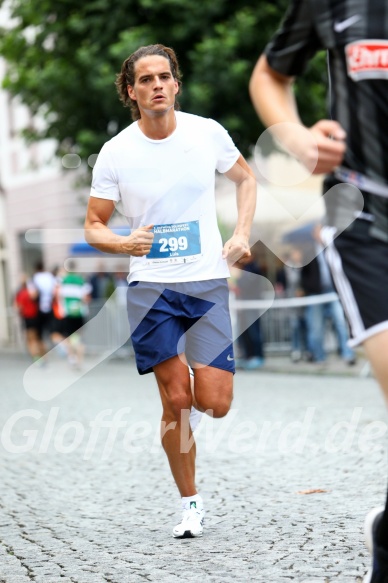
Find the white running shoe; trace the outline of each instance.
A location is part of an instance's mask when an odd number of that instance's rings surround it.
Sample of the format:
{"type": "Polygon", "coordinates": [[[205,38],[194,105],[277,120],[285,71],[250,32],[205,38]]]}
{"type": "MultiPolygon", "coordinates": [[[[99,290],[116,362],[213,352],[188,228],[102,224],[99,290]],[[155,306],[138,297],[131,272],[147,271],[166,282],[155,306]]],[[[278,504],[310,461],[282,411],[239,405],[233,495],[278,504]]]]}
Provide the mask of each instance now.
{"type": "Polygon", "coordinates": [[[173,538],[190,538],[199,537],[203,535],[204,512],[203,507],[198,504],[197,508],[197,502],[192,501],[189,508],[183,509],[182,518],[181,522],[174,527],[172,534],[173,538]]]}
{"type": "Polygon", "coordinates": [[[383,549],[375,544],[375,537],[377,528],[384,511],[384,507],[379,507],[371,510],[366,517],[364,525],[364,530],[367,547],[372,556],[373,562],[371,569],[369,570],[364,579],[364,583],[383,583],[388,580],[388,553],[383,549]]]}

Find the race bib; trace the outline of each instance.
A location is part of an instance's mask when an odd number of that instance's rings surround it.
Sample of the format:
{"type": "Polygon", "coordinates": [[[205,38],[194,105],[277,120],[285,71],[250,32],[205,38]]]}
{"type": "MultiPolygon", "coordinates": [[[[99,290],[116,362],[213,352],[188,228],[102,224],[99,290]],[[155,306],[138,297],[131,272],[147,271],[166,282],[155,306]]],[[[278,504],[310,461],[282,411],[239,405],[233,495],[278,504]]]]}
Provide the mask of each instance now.
{"type": "Polygon", "coordinates": [[[154,235],[154,240],[150,252],[146,257],[146,262],[148,265],[153,264],[170,264],[187,263],[197,261],[201,256],[201,246],[199,225],[199,221],[191,221],[175,224],[155,225],[153,229],[154,235]]]}

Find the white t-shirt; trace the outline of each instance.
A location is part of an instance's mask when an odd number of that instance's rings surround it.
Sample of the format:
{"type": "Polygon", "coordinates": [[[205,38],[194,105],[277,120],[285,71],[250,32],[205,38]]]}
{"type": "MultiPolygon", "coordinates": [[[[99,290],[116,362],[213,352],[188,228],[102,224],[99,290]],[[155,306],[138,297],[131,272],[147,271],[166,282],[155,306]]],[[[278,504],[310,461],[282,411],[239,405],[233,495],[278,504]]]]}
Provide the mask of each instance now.
{"type": "Polygon", "coordinates": [[[118,203],[117,208],[127,219],[132,230],[150,224],[154,225],[154,243],[150,254],[144,257],[130,257],[130,281],[180,282],[229,277],[227,262],[222,257],[222,242],[217,223],[215,200],[215,171],[226,172],[234,165],[240,154],[226,130],[214,120],[176,111],[177,128],[167,139],[153,140],[145,136],[136,121],[104,145],[94,166],[91,196],[112,200],[118,203]]]}
{"type": "Polygon", "coordinates": [[[39,308],[41,312],[47,313],[52,310],[52,306],[54,291],[57,281],[54,275],[50,272],[38,272],[33,275],[32,283],[39,292],[39,308]]]}

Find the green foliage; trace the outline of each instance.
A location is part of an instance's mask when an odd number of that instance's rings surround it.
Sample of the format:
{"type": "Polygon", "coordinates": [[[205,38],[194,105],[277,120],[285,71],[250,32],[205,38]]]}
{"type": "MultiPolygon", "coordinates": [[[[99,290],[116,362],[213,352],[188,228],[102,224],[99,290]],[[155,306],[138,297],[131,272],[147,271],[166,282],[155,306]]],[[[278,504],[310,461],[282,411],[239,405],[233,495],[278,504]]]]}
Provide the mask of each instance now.
{"type": "MultiPolygon", "coordinates": [[[[183,0],[117,0],[113,3],[106,0],[27,0],[10,0],[14,21],[10,29],[0,31],[0,52],[10,64],[3,85],[32,109],[45,117],[48,126],[43,133],[29,128],[28,135],[30,139],[53,137],[59,142],[58,154],[77,152],[85,160],[92,154],[98,152],[104,142],[131,122],[129,109],[123,108],[117,97],[114,81],[124,59],[141,45],[159,42],[171,46],[176,50],[183,73],[183,93],[180,99],[183,110],[216,119],[230,131],[241,151],[247,154],[251,145],[255,143],[262,129],[249,99],[248,82],[256,60],[276,28],[288,4],[287,0],[264,2],[249,0],[202,0],[198,2],[183,0]]],[[[315,121],[324,111],[324,85],[325,66],[322,58],[318,57],[297,90],[305,123],[315,121]],[[307,98],[304,88],[310,82],[307,98]]]]}

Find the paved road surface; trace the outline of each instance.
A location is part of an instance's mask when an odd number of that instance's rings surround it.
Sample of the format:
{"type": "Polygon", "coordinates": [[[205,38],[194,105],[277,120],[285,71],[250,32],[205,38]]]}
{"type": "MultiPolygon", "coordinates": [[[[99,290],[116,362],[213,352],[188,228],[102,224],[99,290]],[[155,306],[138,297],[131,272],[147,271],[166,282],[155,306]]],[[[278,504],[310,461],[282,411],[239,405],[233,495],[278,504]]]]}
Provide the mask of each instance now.
{"type": "MultiPolygon", "coordinates": [[[[338,375],[278,374],[267,372],[240,372],[236,377],[236,389],[232,412],[223,420],[206,419],[199,428],[197,481],[208,511],[203,539],[175,541],[170,532],[179,516],[179,499],[157,437],[160,408],[153,377],[139,377],[132,363],[115,360],[103,362],[50,401],[33,398],[23,389],[23,376],[28,364],[26,357],[0,354],[0,381],[2,441],[0,451],[0,583],[93,583],[196,582],[200,583],[291,582],[305,583],[360,582],[370,562],[363,540],[362,527],[365,514],[373,506],[383,503],[387,472],[386,453],[387,432],[385,407],[372,378],[338,375]]],[[[65,362],[57,360],[41,371],[40,399],[54,395],[56,383],[70,376],[65,362]]]]}

